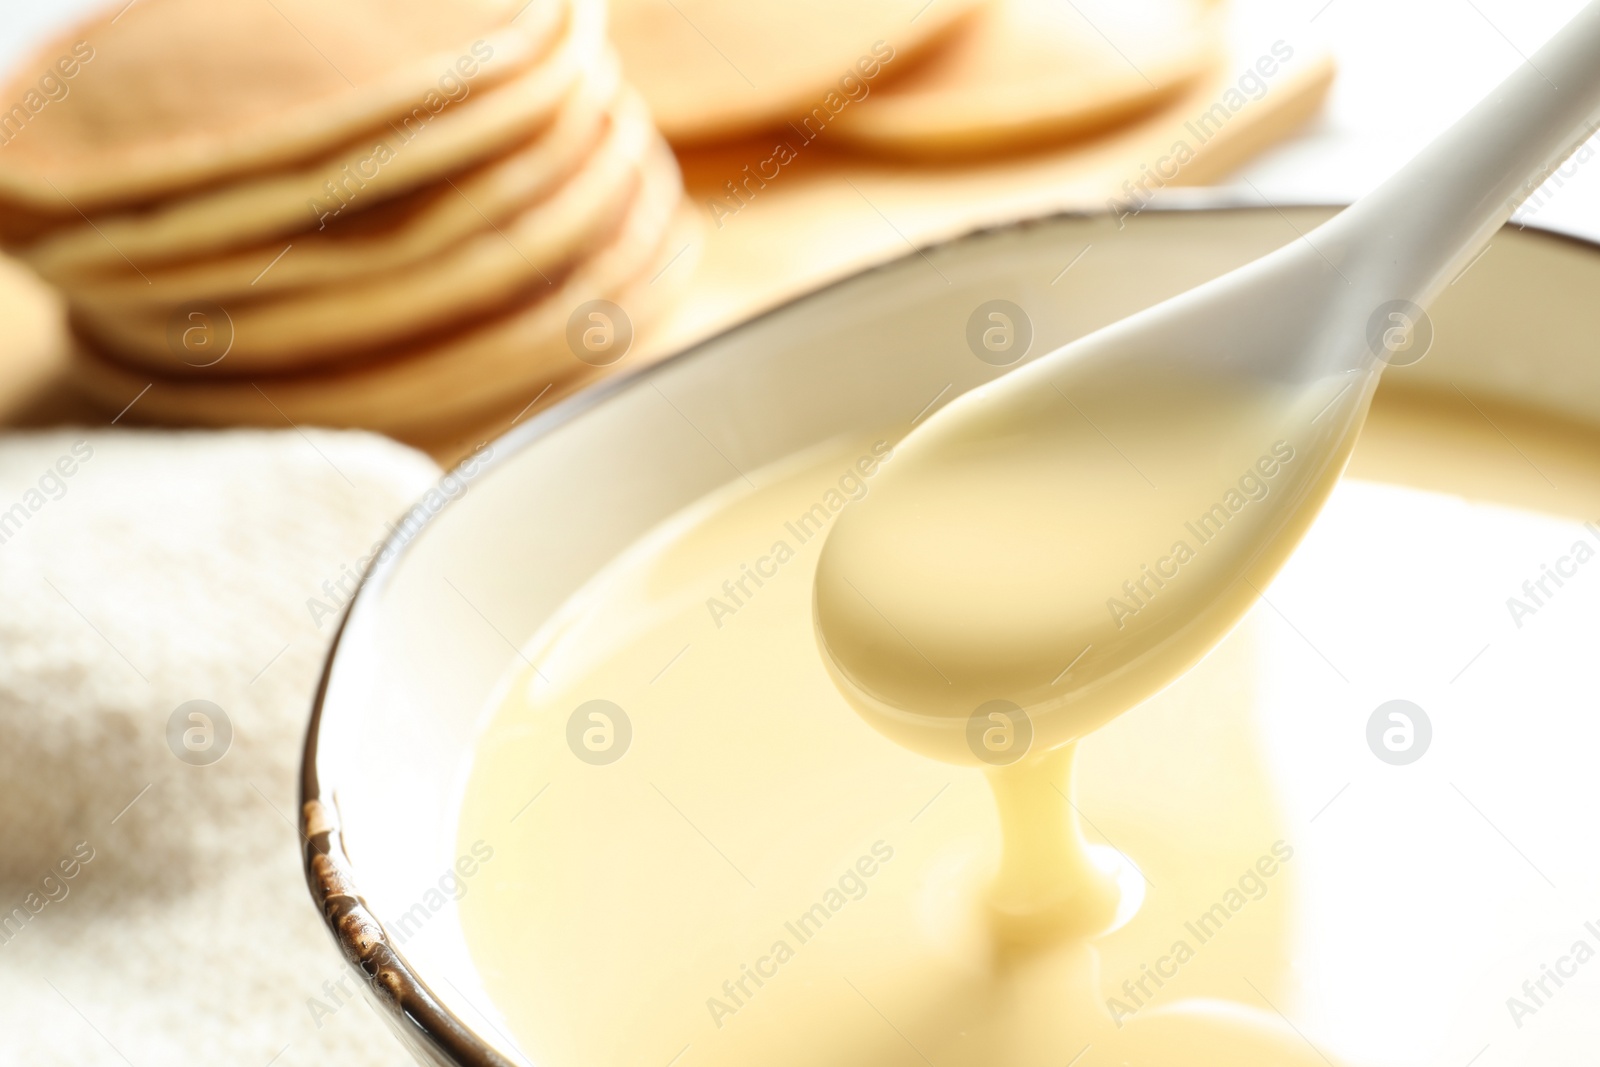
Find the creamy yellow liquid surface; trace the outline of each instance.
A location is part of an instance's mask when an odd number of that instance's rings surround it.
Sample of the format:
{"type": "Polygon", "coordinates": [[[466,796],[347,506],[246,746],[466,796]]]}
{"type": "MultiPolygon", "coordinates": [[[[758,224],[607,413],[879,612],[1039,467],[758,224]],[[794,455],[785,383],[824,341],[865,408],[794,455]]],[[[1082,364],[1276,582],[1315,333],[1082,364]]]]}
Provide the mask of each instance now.
{"type": "Polygon", "coordinates": [[[822,530],[863,505],[905,457],[865,441],[822,450],[728,487],[666,523],[587,585],[528,646],[509,676],[467,782],[460,839],[492,842],[496,857],[458,907],[476,966],[509,1036],[532,1062],[555,1065],[660,1064],[1207,1064],[1356,1062],[1459,1063],[1490,1042],[1511,1058],[1581,1049],[1587,993],[1540,1005],[1537,1026],[1515,1027],[1503,1002],[1582,932],[1600,870],[1539,836],[1553,797],[1576,797],[1548,767],[1569,764],[1566,746],[1500,749],[1491,716],[1514,710],[1522,728],[1571,732],[1582,658],[1541,652],[1593,643],[1571,620],[1599,601],[1576,579],[1538,615],[1538,642],[1509,620],[1503,603],[1550,545],[1565,551],[1582,526],[1531,512],[1600,513],[1600,446],[1535,421],[1459,408],[1397,408],[1370,428],[1355,471],[1510,501],[1532,511],[1486,508],[1424,493],[1356,485],[1329,517],[1338,528],[1312,540],[1263,609],[1174,685],[1082,740],[1077,786],[1046,759],[1012,765],[1008,835],[1069,841],[1057,856],[1087,860],[1125,905],[1109,933],[1019,949],[996,937],[994,884],[1005,865],[995,796],[978,767],[951,767],[907,750],[843,699],[815,639],[810,602],[822,530]],[[1435,750],[1411,768],[1378,763],[1360,739],[1373,705],[1396,695],[1419,699],[1435,713],[1435,750]],[[573,714],[595,699],[623,708],[631,735],[620,759],[601,762],[619,724],[573,714]],[[1487,810],[1562,890],[1547,885],[1463,797],[1487,810]],[[1453,600],[1424,630],[1410,621],[1445,591],[1453,600]],[[1340,571],[1350,561],[1384,580],[1366,586],[1340,571]],[[1536,941],[1527,930],[1542,920],[1555,933],[1536,941]],[[1119,867],[1111,843],[1140,865],[1119,867]],[[1274,782],[1268,764],[1298,768],[1274,782]]]}
{"type": "MultiPolygon", "coordinates": [[[[1174,893],[1164,908],[1138,909],[1146,924],[1128,943],[1107,994],[1101,947],[1072,936],[1031,948],[995,933],[994,903],[1069,890],[1100,926],[1127,919],[1148,885],[1107,847],[1087,851],[1071,807],[1070,758],[1037,754],[1000,785],[1010,874],[997,898],[989,891],[1002,867],[997,807],[978,772],[945,767],[877,733],[842,699],[818,652],[809,605],[819,545],[836,516],[866,500],[897,459],[881,440],[823,450],[730,486],[658,528],[575,596],[529,647],[480,746],[462,811],[463,840],[501,841],[488,888],[462,900],[462,918],[485,984],[534,1063],[593,1065],[667,1061],[686,1048],[683,1063],[883,1064],[933,1062],[944,1065],[1164,1063],[1322,1062],[1271,1014],[1182,1002],[1181,989],[1206,990],[1204,970],[1185,970],[1210,923],[1187,935],[1173,910],[1200,916],[1224,896],[1287,878],[1293,847],[1274,837],[1258,787],[1240,792],[1239,840],[1198,860],[1194,900],[1174,893]],[[626,754],[602,763],[622,737],[626,754]]],[[[1275,987],[1281,968],[1273,902],[1237,924],[1230,951],[1249,957],[1258,982],[1275,987]]],[[[1228,744],[1241,769],[1256,764],[1243,735],[1228,744]]],[[[1153,795],[1147,782],[1127,794],[1142,807],[1153,795]]]]}

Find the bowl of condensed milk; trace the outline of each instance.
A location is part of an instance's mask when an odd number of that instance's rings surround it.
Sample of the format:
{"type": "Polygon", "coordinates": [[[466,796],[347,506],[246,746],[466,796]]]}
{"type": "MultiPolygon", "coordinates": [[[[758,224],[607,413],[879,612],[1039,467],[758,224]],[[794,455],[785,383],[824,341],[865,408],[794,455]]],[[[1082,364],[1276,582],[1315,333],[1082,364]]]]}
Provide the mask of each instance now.
{"type": "MultiPolygon", "coordinates": [[[[822,663],[810,611],[817,555],[834,519],[872,492],[902,437],[943,404],[1075,338],[1261,256],[1335,213],[1315,206],[1243,207],[1211,195],[1125,219],[1067,214],[974,233],[820,289],[653,366],[575,396],[480,449],[398,527],[352,604],[324,673],[306,746],[301,821],[312,897],[386,1020],[421,1064],[719,1065],[1416,1064],[1571,1062],[1592,1045],[1600,990],[1600,858],[1590,848],[1600,666],[1600,249],[1559,233],[1509,226],[1406,334],[1343,479],[1303,544],[1242,623],[1181,680],[1080,741],[1074,781],[1016,802],[1057,811],[1116,888],[1114,916],[1043,949],[997,941],[978,904],[1000,861],[1000,823],[981,768],[943,762],[901,746],[852,711],[822,663]]],[[[1245,507],[1270,495],[1277,455],[1234,489],[1245,507]]],[[[1158,424],[1146,440],[1108,441],[1134,468],[1161,448],[1158,424]]],[[[1115,597],[1127,612],[1160,595],[1157,583],[1115,597]]],[[[1115,510],[1081,502],[1084,523],[1116,523],[1115,510]]]]}

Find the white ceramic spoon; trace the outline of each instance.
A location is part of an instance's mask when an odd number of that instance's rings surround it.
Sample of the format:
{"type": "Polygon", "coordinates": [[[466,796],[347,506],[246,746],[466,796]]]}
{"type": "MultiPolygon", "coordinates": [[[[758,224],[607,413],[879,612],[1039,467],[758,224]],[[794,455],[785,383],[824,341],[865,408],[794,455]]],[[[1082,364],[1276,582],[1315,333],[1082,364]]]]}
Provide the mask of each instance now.
{"type": "Polygon", "coordinates": [[[1000,764],[1068,744],[1168,684],[1201,657],[1249,608],[1301,536],[1342,471],[1385,363],[1408,361],[1421,311],[1477,253],[1529,191],[1589,136],[1600,101],[1600,2],[1596,2],[1403,170],[1329,223],[1246,267],[1081,339],[949,404],[899,444],[866,497],[841,514],[821,554],[815,588],[815,620],[825,659],[846,696],[876,726],[914,749],[954,762],[1000,764]]]}

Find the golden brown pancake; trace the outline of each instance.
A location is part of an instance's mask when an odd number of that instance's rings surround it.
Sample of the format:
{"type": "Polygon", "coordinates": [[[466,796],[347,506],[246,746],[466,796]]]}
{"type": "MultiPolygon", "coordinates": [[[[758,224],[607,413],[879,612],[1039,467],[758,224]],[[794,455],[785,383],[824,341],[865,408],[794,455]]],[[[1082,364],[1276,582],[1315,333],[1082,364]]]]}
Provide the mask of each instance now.
{"type": "Polygon", "coordinates": [[[1159,104],[1216,65],[1223,55],[1220,19],[1198,0],[993,0],[962,29],[934,46],[901,76],[840,111],[829,125],[835,135],[863,147],[902,155],[953,156],[1011,151],[1094,132],[1159,104]]]}
{"type": "Polygon", "coordinates": [[[491,226],[437,255],[394,271],[376,274],[346,286],[321,286],[272,298],[224,305],[233,340],[225,363],[201,370],[173,351],[170,327],[174,316],[186,314],[187,304],[140,314],[81,305],[74,308],[74,322],[84,334],[128,364],[160,373],[239,377],[352,361],[365,351],[470,322],[528,294],[553,288],[565,265],[614,228],[626,212],[647,157],[655,170],[677,169],[651,149],[660,144],[641,101],[631,94],[622,99],[611,129],[583,167],[559,190],[530,206],[502,226],[491,226]]]}
{"type": "Polygon", "coordinates": [[[476,0],[337,0],[141,0],[131,5],[116,4],[38,50],[16,67],[0,94],[6,105],[19,100],[28,114],[0,156],[0,196],[48,214],[67,214],[152,198],[259,169],[283,165],[333,149],[363,131],[422,106],[486,88],[517,73],[539,58],[562,20],[558,0],[476,0]],[[73,76],[58,68],[66,95],[32,112],[29,95],[63,55],[78,61],[73,76]]]}
{"type": "Polygon", "coordinates": [[[643,94],[662,133],[673,142],[704,142],[778,125],[821,104],[830,92],[844,98],[896,75],[919,49],[977,6],[976,0],[762,0],[612,0],[611,35],[623,59],[625,77],[643,94]]]}
{"type": "Polygon", "coordinates": [[[73,361],[82,390],[108,408],[118,411],[150,384],[131,417],[143,420],[209,425],[296,423],[363,427],[394,433],[419,432],[464,421],[477,412],[499,409],[511,400],[552,384],[552,397],[604,370],[578,359],[567,343],[569,319],[586,301],[608,298],[624,308],[637,329],[655,318],[671,301],[691,269],[701,224],[682,202],[681,182],[670,155],[661,148],[620,228],[594,255],[577,265],[553,292],[466,332],[418,346],[400,346],[369,362],[329,372],[260,377],[248,382],[170,379],[124,368],[81,343],[73,361]]]}
{"type": "Polygon", "coordinates": [[[352,211],[324,227],[222,255],[163,267],[147,266],[142,275],[127,267],[60,279],[71,286],[74,302],[102,315],[164,307],[195,300],[256,299],[313,285],[340,284],[414,264],[490,227],[539,200],[570,178],[590,155],[609,127],[608,113],[621,87],[617,64],[609,60],[591,70],[553,123],[508,153],[464,173],[364,211],[352,211]]]}
{"type": "Polygon", "coordinates": [[[386,125],[328,157],[290,169],[258,175],[143,210],[103,216],[64,229],[17,252],[43,273],[68,285],[73,272],[119,264],[139,270],[151,263],[170,262],[304,230],[397,196],[510,149],[556,115],[585,70],[592,68],[604,51],[604,11],[594,0],[578,0],[560,43],[545,61],[496,87],[472,95],[426,119],[415,117],[386,125]]]}

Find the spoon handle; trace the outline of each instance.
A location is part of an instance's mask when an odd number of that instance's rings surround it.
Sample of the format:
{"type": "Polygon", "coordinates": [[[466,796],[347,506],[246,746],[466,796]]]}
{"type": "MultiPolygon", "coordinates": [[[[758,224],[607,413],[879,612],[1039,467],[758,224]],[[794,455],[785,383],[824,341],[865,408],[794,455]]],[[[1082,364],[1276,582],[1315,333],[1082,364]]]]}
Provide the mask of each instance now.
{"type": "Polygon", "coordinates": [[[1317,246],[1357,288],[1356,300],[1370,306],[1398,297],[1425,306],[1472,260],[1522,201],[1595,132],[1600,106],[1600,0],[1594,0],[1498,87],[1395,175],[1312,236],[1317,246]]]}

